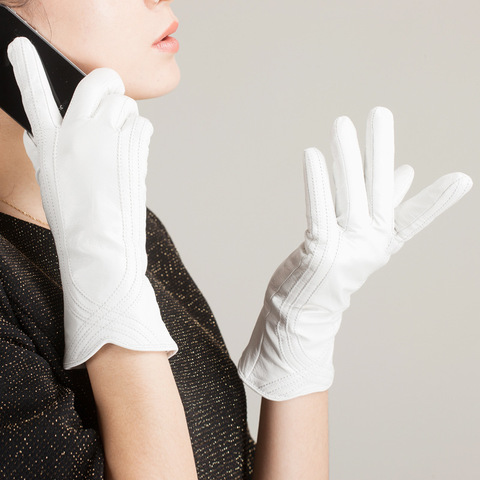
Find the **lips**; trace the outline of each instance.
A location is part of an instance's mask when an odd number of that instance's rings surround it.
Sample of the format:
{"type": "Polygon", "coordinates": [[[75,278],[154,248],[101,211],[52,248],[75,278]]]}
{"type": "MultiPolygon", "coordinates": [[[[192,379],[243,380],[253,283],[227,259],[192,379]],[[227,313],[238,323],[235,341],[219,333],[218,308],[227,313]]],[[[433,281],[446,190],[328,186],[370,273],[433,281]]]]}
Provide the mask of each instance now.
{"type": "Polygon", "coordinates": [[[162,36],[158,38],[158,39],[154,41],[153,45],[160,43],[163,40],[169,35],[173,33],[177,30],[179,24],[176,20],[172,22],[172,23],[168,28],[167,30],[163,32],[162,36]]]}

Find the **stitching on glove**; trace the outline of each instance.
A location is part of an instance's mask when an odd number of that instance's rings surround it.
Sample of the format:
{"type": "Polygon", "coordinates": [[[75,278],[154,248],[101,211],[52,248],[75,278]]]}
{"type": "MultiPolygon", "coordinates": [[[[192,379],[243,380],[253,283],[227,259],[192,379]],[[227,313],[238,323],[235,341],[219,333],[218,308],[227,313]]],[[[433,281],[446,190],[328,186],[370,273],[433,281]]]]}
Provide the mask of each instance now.
{"type": "MultiPolygon", "coordinates": [[[[304,384],[304,379],[312,380],[312,372],[307,370],[301,371],[294,368],[294,372],[290,373],[279,378],[266,383],[252,373],[248,377],[243,379],[251,386],[252,381],[256,381],[255,385],[261,394],[265,394],[265,390],[267,387],[270,393],[275,393],[285,389],[289,389],[288,395],[289,397],[292,393],[291,389],[296,386],[304,384]],[[285,386],[285,382],[290,379],[294,380],[289,382],[285,386]],[[280,384],[276,388],[275,384],[280,384]]],[[[330,384],[332,383],[333,374],[330,376],[319,376],[314,378],[322,378],[330,384]]],[[[323,386],[324,382],[319,382],[323,386]]],[[[288,396],[284,394],[283,397],[288,396]]]]}
{"type": "MultiPolygon", "coordinates": [[[[439,199],[431,208],[433,208],[438,205],[438,208],[435,210],[427,217],[424,220],[421,224],[417,225],[417,228],[410,234],[405,236],[404,239],[403,232],[409,229],[424,213],[417,216],[415,220],[402,230],[398,232],[404,242],[408,240],[414,236],[427,225],[430,221],[441,213],[445,206],[449,204],[450,199],[454,196],[458,189],[460,185],[462,178],[458,178],[448,189],[444,191],[440,197],[441,198],[445,195],[448,190],[452,190],[452,191],[448,198],[440,205],[439,204],[439,199]],[[451,188],[454,186],[455,184],[455,188],[451,188]]],[[[462,194],[465,192],[466,188],[463,189],[462,194]]]]}
{"type": "MultiPolygon", "coordinates": [[[[331,241],[330,223],[327,219],[326,226],[326,241],[322,256],[317,266],[313,270],[308,279],[301,288],[294,300],[291,304],[286,316],[287,324],[293,306],[301,296],[311,280],[322,267],[327,253],[327,247],[331,241]]],[[[338,254],[340,241],[337,244],[337,249],[329,270],[326,273],[319,284],[296,312],[296,313],[290,321],[294,332],[295,332],[299,315],[304,306],[310,299],[313,294],[322,284],[334,264],[338,254]]],[[[318,238],[315,242],[315,247],[311,258],[306,270],[299,280],[300,283],[311,267],[316,257],[316,253],[319,246],[318,238]]],[[[292,341],[288,333],[288,329],[285,329],[289,348],[292,356],[301,366],[305,364],[297,358],[291,345],[292,341]]],[[[294,335],[294,339],[307,359],[311,360],[307,354],[298,338],[294,335]]],[[[326,179],[323,174],[321,177],[323,186],[322,191],[325,199],[327,193],[325,184],[326,179]]],[[[316,199],[318,194],[315,181],[313,182],[313,198],[316,199]]],[[[315,215],[319,219],[318,202],[314,201],[315,215]]],[[[325,210],[325,218],[328,218],[328,211],[326,207],[326,203],[324,200],[325,210]]],[[[307,182],[307,188],[309,188],[309,182],[307,182]]],[[[340,233],[339,240],[342,238],[340,233]]],[[[327,200],[331,201],[331,197],[327,200]]],[[[309,192],[309,199],[311,197],[309,192]]],[[[316,153],[318,159],[318,154],[316,153]]]]}
{"type": "MultiPolygon", "coordinates": [[[[52,190],[50,186],[50,179],[48,173],[45,178],[47,182],[47,190],[48,194],[46,200],[48,204],[52,205],[52,207],[46,209],[53,212],[54,218],[54,222],[57,230],[60,223],[57,217],[56,210],[53,206],[56,200],[58,201],[58,197],[55,199],[52,198],[52,190]]],[[[53,171],[56,172],[55,168],[58,160],[56,147],[53,153],[53,171]]],[[[56,145],[58,136],[58,127],[54,131],[54,145],[56,145]]],[[[55,173],[53,181],[57,187],[57,179],[55,173]]],[[[42,169],[44,166],[42,165],[38,168],[42,169]]],[[[42,145],[43,149],[43,143],[39,143],[42,145]]],[[[44,156],[42,155],[39,157],[41,158],[44,156]]],[[[57,189],[54,191],[58,191],[57,189]]]]}
{"type": "Polygon", "coordinates": [[[118,120],[123,117],[122,116],[127,104],[127,98],[124,97],[123,99],[123,103],[120,111],[116,119],[116,124],[114,127],[116,131],[120,133],[122,129],[123,125],[121,126],[120,127],[118,120]]]}
{"type": "Polygon", "coordinates": [[[135,349],[143,351],[171,351],[175,350],[178,351],[178,346],[172,338],[172,342],[168,343],[156,344],[154,347],[162,350],[151,350],[152,347],[150,343],[139,345],[140,344],[135,345],[135,348],[128,346],[117,340],[107,338],[103,340],[104,342],[101,346],[96,345],[94,350],[88,350],[88,353],[79,359],[74,360],[72,361],[64,362],[64,369],[68,369],[69,367],[74,366],[80,365],[84,363],[96,353],[100,350],[100,348],[108,343],[112,343],[118,346],[129,349],[135,349]],[[146,347],[149,350],[142,350],[146,347]]]}
{"type": "Polygon", "coordinates": [[[144,291],[141,287],[133,300],[129,305],[127,309],[121,311],[120,302],[118,308],[114,308],[103,312],[102,316],[92,321],[92,317],[95,317],[96,312],[89,318],[90,322],[89,327],[82,330],[77,327],[75,336],[72,341],[73,348],[68,356],[76,358],[83,352],[90,349],[92,343],[87,342],[85,346],[85,338],[96,328],[97,332],[102,332],[112,326],[116,327],[109,331],[115,333],[115,332],[138,343],[138,337],[130,334],[129,331],[133,331],[148,341],[145,345],[151,345],[152,338],[155,338],[154,331],[149,328],[149,326],[142,324],[143,329],[137,328],[136,318],[128,313],[137,303],[144,291]],[[117,328],[119,327],[128,327],[126,328],[117,328]]]}
{"type": "MultiPolygon", "coordinates": [[[[290,310],[287,314],[287,323],[290,312],[294,305],[303,293],[308,284],[315,275],[322,267],[327,251],[327,247],[331,239],[330,223],[328,220],[328,211],[326,207],[326,202],[324,201],[325,208],[326,228],[326,241],[322,256],[316,268],[314,268],[307,282],[305,282],[295,299],[291,304],[290,310]]],[[[313,294],[313,291],[311,294],[296,312],[296,313],[291,321],[293,330],[295,333],[297,325],[298,317],[301,311],[313,294]]],[[[319,248],[319,242],[317,238],[311,259],[304,274],[305,275],[308,271],[313,263],[316,256],[317,249],[319,248]]],[[[337,242],[337,250],[330,268],[326,273],[320,283],[314,291],[318,289],[328,274],[334,263],[337,256],[340,242],[337,242]]],[[[304,363],[295,355],[291,346],[291,341],[287,330],[287,337],[293,358],[301,365],[304,363]]],[[[307,359],[311,359],[310,358],[305,351],[301,342],[295,336],[294,340],[297,340],[300,349],[307,359]]],[[[324,175],[322,175],[322,190],[325,201],[326,191],[326,180],[324,175]]],[[[316,200],[318,193],[316,187],[316,181],[313,182],[314,197],[316,200]]],[[[318,202],[314,201],[316,218],[319,218],[318,206],[318,202]]],[[[317,152],[314,152],[319,162],[321,160],[317,152]]],[[[309,188],[309,184],[307,181],[307,188],[309,188]]],[[[311,198],[310,192],[308,197],[311,198]]],[[[330,197],[328,200],[331,201],[330,197]]],[[[303,279],[303,274],[301,280],[303,279]]]]}
{"type": "MultiPolygon", "coordinates": [[[[343,239],[343,235],[340,233],[337,244],[337,248],[333,259],[329,269],[327,271],[320,282],[307,298],[303,304],[300,309],[297,310],[297,313],[293,320],[294,324],[294,328],[296,328],[296,324],[301,310],[310,300],[313,295],[318,291],[327,277],[330,271],[334,265],[340,249],[340,245],[343,239]]],[[[297,339],[298,344],[302,352],[305,356],[305,358],[310,362],[306,364],[301,363],[306,367],[309,368],[310,366],[315,365],[315,360],[310,357],[307,353],[303,347],[302,343],[297,339]]],[[[323,258],[322,256],[322,260],[312,275],[312,277],[319,271],[322,266],[323,258]]]]}
{"type": "MultiPolygon", "coordinates": [[[[104,302],[100,304],[90,298],[77,284],[74,280],[68,256],[67,257],[68,272],[70,277],[70,283],[76,288],[77,292],[83,296],[85,300],[94,305],[100,309],[106,305],[114,296],[122,285],[126,275],[128,271],[128,265],[126,265],[123,277],[120,280],[116,288],[104,302]]],[[[91,311],[86,304],[81,304],[79,299],[72,297],[73,302],[78,306],[83,309],[89,312],[91,311]]],[[[121,149],[120,135],[118,133],[117,138],[117,145],[119,145],[118,150],[120,153],[121,149]]],[[[66,246],[65,228],[62,222],[62,228],[64,243],[66,246]]],[[[121,187],[119,179],[117,177],[119,192],[121,192],[121,187]]],[[[122,210],[122,204],[120,201],[120,207],[122,210]]],[[[68,250],[65,246],[65,251],[69,251],[68,250]]],[[[124,225],[121,226],[124,228],[124,225]]],[[[122,236],[125,238],[125,235],[122,236]]],[[[56,191],[60,191],[60,189],[56,191]]]]}
{"type": "MultiPolygon", "coordinates": [[[[75,346],[75,350],[77,350],[78,344],[82,343],[95,327],[98,328],[101,321],[108,320],[101,327],[102,331],[115,323],[117,327],[125,325],[140,334],[143,333],[133,326],[135,323],[135,318],[126,314],[130,309],[135,306],[142,293],[142,284],[138,289],[138,273],[135,273],[131,288],[128,291],[115,306],[111,307],[107,305],[107,301],[98,309],[91,311],[88,320],[91,324],[85,327],[81,330],[77,328],[77,331],[71,343],[75,346]],[[134,297],[127,307],[121,308],[129,298],[130,299],[134,290],[137,290],[134,297]],[[126,318],[130,323],[124,323],[126,318]],[[113,315],[109,321],[108,318],[111,315],[113,315]],[[99,312],[102,314],[98,317],[99,312]]],[[[116,299],[112,294],[108,300],[116,299]]],[[[122,283],[124,283],[122,278],[122,283]]],[[[133,339],[134,337],[129,337],[133,339]]]]}
{"type": "MultiPolygon", "coordinates": [[[[292,320],[289,317],[293,307],[297,302],[298,299],[302,294],[311,279],[317,270],[315,268],[307,281],[302,280],[309,271],[316,257],[316,253],[319,247],[318,236],[318,231],[316,236],[311,231],[313,238],[316,238],[313,251],[310,247],[304,249],[309,253],[306,257],[301,256],[300,267],[305,259],[308,259],[305,271],[302,274],[293,287],[299,286],[299,290],[293,302],[289,302],[290,306],[287,310],[285,316],[285,324],[284,328],[287,346],[293,359],[300,365],[304,364],[295,354],[291,343],[296,340],[305,355],[301,343],[295,337],[292,339],[287,327],[289,323],[295,333],[295,330],[298,316],[304,304],[298,309],[292,320]],[[303,282],[303,286],[299,285],[303,282]]],[[[313,199],[313,207],[316,219],[320,218],[317,210],[318,204],[316,201],[317,195],[315,177],[312,182],[306,181],[307,197],[309,200],[309,206],[312,210],[312,197],[313,199]],[[313,193],[313,197],[310,185],[312,183],[313,193]]],[[[280,349],[285,359],[287,359],[280,337],[278,336],[280,349]]],[[[291,296],[292,289],[286,296],[281,306],[280,311],[282,310],[284,305],[291,296]]],[[[327,231],[327,237],[326,246],[330,237],[329,226],[329,222],[327,221],[326,229],[327,231]]],[[[322,161],[316,150],[313,151],[317,162],[322,161]]],[[[317,268],[321,266],[326,253],[326,249],[324,249],[322,257],[317,268]]],[[[325,195],[325,180],[322,174],[323,190],[325,195]]],[[[328,212],[325,207],[325,218],[328,218],[328,212]]],[[[277,330],[280,323],[279,321],[277,324],[277,330]]],[[[307,242],[305,238],[304,244],[307,242]]],[[[313,225],[313,218],[311,222],[313,225]]],[[[316,227],[318,230],[318,223],[316,227]]]]}
{"type": "MultiPolygon", "coordinates": [[[[45,72],[41,72],[40,67],[39,61],[34,61],[35,67],[34,67],[37,71],[36,78],[41,78],[45,76],[45,72]]],[[[29,103],[34,105],[35,112],[35,119],[39,118],[37,106],[37,103],[34,98],[31,98],[29,103]]],[[[25,44],[22,40],[21,48],[23,59],[23,64],[28,65],[25,54],[25,44]]],[[[36,126],[40,132],[41,138],[40,142],[43,146],[44,137],[45,137],[43,130],[40,125],[37,124],[36,126]]],[[[47,96],[43,87],[45,85],[41,82],[42,91],[44,98],[44,104],[48,104],[47,100],[47,96]]],[[[51,120],[53,125],[56,125],[52,117],[51,118],[51,113],[50,109],[47,109],[51,120]]],[[[28,93],[32,93],[30,88],[28,93]]],[[[33,124],[32,126],[32,133],[33,131],[33,124]]],[[[28,67],[25,68],[28,70],[28,67]]]]}
{"type": "MultiPolygon", "coordinates": [[[[134,299],[123,312],[123,318],[125,318],[125,311],[135,305],[142,292],[142,287],[138,288],[137,285],[139,279],[138,268],[134,264],[134,276],[130,289],[123,298],[123,302],[121,301],[117,304],[117,308],[114,307],[107,311],[95,321],[92,321],[92,317],[98,314],[98,310],[93,312],[86,307],[90,315],[88,319],[91,324],[83,329],[82,334],[78,328],[73,338],[71,343],[74,347],[72,354],[76,351],[78,347],[97,325],[96,324],[108,317],[109,313],[117,313],[121,306],[127,301],[130,296],[132,291],[138,290],[134,299]]],[[[76,285],[71,274],[70,263],[69,266],[69,272],[71,277],[72,283],[79,292],[92,304],[98,307],[100,311],[107,308],[109,303],[111,304],[117,293],[125,282],[129,270],[128,255],[125,258],[126,263],[124,273],[122,278],[115,289],[105,301],[100,305],[93,301],[76,285]]],[[[117,150],[119,153],[118,157],[123,159],[122,150],[121,133],[117,133],[117,150]]],[[[120,177],[121,168],[117,168],[117,173],[118,188],[120,193],[120,200],[124,199],[120,177]]],[[[133,131],[128,139],[129,145],[128,151],[132,151],[133,131]]],[[[130,214],[132,214],[132,196],[130,187],[127,197],[130,199],[130,214]]],[[[113,317],[111,320],[107,321],[103,328],[108,328],[116,321],[113,317]]],[[[119,207],[122,209],[122,218],[126,218],[122,200],[119,207]]],[[[125,223],[122,226],[124,242],[126,241],[125,223]]],[[[132,155],[127,155],[129,162],[129,170],[131,170],[131,159],[132,155]]],[[[140,147],[140,142],[137,143],[137,156],[138,158],[140,147]]],[[[141,331],[131,326],[131,328],[141,335],[141,331]]],[[[72,297],[74,304],[79,305],[75,298],[72,297]]],[[[131,236],[133,236],[133,229],[130,227],[131,236]]],[[[127,218],[132,219],[131,215],[127,218]]],[[[143,132],[144,126],[140,132],[143,132]]],[[[133,340],[135,337],[129,337],[133,340]]],[[[83,322],[85,325],[85,318],[83,322]]],[[[129,315],[127,318],[131,318],[129,315]]]]}
{"type": "MultiPolygon", "coordinates": [[[[126,302],[119,302],[116,309],[115,307],[104,314],[99,320],[103,319],[109,316],[109,314],[114,314],[118,313],[120,317],[112,317],[106,324],[102,325],[102,329],[109,327],[114,323],[116,327],[123,326],[127,326],[129,330],[134,330],[136,333],[141,335],[151,341],[151,338],[156,336],[154,330],[151,330],[146,324],[142,324],[143,329],[141,330],[134,327],[135,322],[130,322],[126,323],[122,320],[126,318],[125,315],[125,310],[122,310],[122,304],[126,302]],[[146,329],[148,334],[148,335],[144,333],[146,329]]],[[[82,336],[79,338],[77,334],[74,338],[75,342],[71,342],[74,346],[75,351],[77,350],[78,344],[77,342],[81,343],[87,334],[91,332],[95,325],[100,322],[97,321],[84,331],[82,336]]],[[[139,276],[138,268],[134,268],[135,275],[133,283],[128,293],[122,298],[127,301],[130,296],[130,293],[137,288],[136,285],[138,284],[139,276]]],[[[126,310],[131,310],[135,306],[138,301],[140,297],[144,292],[144,289],[142,289],[143,284],[141,283],[139,289],[133,302],[130,302],[126,310]]],[[[126,330],[122,330],[122,334],[126,336],[134,341],[138,342],[138,339],[128,334],[126,330]]],[[[137,144],[137,158],[139,158],[139,152],[142,144],[137,144]]],[[[145,122],[142,126],[140,135],[142,134],[146,125],[145,122]]],[[[129,139],[132,143],[133,133],[129,139]]],[[[128,198],[132,199],[133,195],[129,194],[128,198]]],[[[134,232],[131,227],[130,231],[133,236],[134,232]]],[[[138,262],[138,255],[134,257],[138,262]]],[[[123,278],[121,283],[123,283],[126,273],[123,278]]],[[[149,342],[145,345],[151,345],[151,342],[149,342]]],[[[101,306],[105,307],[106,302],[101,306]]],[[[113,297],[113,293],[109,299],[109,300],[113,297]]],[[[130,211],[133,210],[131,206],[130,211]]],[[[116,290],[121,286],[119,285],[116,290]]],[[[132,202],[129,203],[132,205],[132,202]]],[[[125,269],[128,271],[128,268],[125,269]]],[[[132,148],[128,149],[131,150],[132,148]]]]}

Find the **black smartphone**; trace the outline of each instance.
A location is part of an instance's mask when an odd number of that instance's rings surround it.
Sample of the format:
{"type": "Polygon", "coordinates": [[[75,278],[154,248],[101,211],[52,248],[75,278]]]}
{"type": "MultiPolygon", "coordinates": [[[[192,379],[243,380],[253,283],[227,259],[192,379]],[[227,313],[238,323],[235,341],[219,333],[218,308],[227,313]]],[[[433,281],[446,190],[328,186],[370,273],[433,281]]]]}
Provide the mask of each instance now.
{"type": "Polygon", "coordinates": [[[61,53],[23,19],[12,9],[0,4],[0,108],[3,110],[32,135],[30,123],[24,109],[20,91],[16,82],[12,66],[8,58],[7,51],[8,45],[17,37],[23,36],[28,38],[36,48],[41,59],[54,97],[63,118],[77,85],[87,75],[61,53]]]}

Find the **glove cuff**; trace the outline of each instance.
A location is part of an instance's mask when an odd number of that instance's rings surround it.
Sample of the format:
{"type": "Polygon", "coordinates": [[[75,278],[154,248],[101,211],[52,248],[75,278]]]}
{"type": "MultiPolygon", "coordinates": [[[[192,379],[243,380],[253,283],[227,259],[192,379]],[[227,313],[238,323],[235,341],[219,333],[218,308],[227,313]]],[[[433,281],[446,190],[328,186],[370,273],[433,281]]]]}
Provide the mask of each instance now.
{"type": "Polygon", "coordinates": [[[292,399],[300,396],[328,390],[333,383],[334,377],[334,368],[332,364],[330,368],[326,369],[322,372],[316,371],[308,371],[292,373],[284,377],[269,382],[256,377],[252,373],[248,376],[245,376],[243,370],[239,367],[238,372],[243,382],[253,390],[265,398],[276,401],[280,401],[292,399]]]}
{"type": "MultiPolygon", "coordinates": [[[[304,350],[298,348],[297,337],[291,338],[282,334],[282,329],[274,328],[267,322],[258,321],[252,333],[249,343],[242,354],[237,367],[238,373],[243,382],[255,391],[264,397],[271,400],[286,400],[311,393],[325,391],[332,385],[334,377],[333,357],[334,345],[334,335],[320,341],[316,341],[315,347],[308,350],[316,352],[315,359],[307,358],[304,350]]],[[[341,320],[341,313],[336,318],[335,332],[337,330],[341,320]]]]}
{"type": "Polygon", "coordinates": [[[114,307],[106,308],[89,305],[83,299],[83,305],[78,295],[68,289],[64,289],[65,352],[63,365],[65,370],[86,368],[85,362],[97,352],[104,344],[111,343],[129,349],[141,351],[167,351],[169,359],[178,352],[178,346],[170,335],[163,321],[153,288],[147,277],[143,275],[141,287],[136,296],[120,300],[114,307]]]}

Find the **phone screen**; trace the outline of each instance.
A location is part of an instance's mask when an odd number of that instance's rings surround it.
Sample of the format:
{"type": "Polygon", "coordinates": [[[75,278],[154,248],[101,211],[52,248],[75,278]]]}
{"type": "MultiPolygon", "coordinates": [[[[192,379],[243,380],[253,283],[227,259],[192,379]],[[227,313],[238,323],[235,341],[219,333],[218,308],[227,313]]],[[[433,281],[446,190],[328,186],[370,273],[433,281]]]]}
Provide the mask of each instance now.
{"type": "Polygon", "coordinates": [[[0,107],[32,135],[31,127],[23,106],[21,94],[15,79],[13,68],[8,58],[7,47],[16,37],[23,36],[28,38],[36,48],[41,59],[55,100],[63,118],[77,85],[87,75],[62,54],[13,10],[0,4],[0,107]]]}

